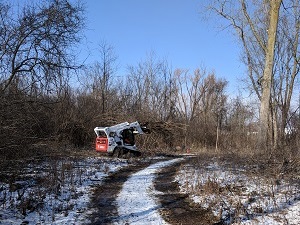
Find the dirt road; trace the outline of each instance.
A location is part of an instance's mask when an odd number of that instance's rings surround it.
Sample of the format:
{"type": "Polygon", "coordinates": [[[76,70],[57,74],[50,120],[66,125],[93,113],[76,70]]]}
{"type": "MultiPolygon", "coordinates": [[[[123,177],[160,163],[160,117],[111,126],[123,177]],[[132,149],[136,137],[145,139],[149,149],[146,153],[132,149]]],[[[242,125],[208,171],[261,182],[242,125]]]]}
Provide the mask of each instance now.
{"type": "Polygon", "coordinates": [[[215,219],[211,213],[192,203],[186,194],[180,193],[178,184],[175,180],[176,172],[180,165],[188,162],[189,158],[182,157],[180,158],[165,157],[149,161],[137,161],[129,166],[109,175],[102,183],[95,188],[91,204],[94,211],[90,218],[91,225],[102,224],[194,224],[215,224],[215,219]]]}

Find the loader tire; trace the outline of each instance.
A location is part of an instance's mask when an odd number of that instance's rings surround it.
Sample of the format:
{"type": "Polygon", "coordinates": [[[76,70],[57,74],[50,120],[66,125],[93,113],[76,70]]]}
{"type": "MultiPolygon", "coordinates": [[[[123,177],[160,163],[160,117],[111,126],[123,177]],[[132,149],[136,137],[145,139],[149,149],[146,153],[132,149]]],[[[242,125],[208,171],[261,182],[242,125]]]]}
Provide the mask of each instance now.
{"type": "Polygon", "coordinates": [[[135,157],[140,157],[142,155],[140,151],[135,151],[134,154],[135,157]]]}
{"type": "Polygon", "coordinates": [[[118,147],[114,149],[113,153],[113,157],[117,158],[121,158],[123,154],[123,149],[118,147]]]}
{"type": "Polygon", "coordinates": [[[130,151],[130,158],[140,157],[141,156],[141,152],[137,151],[130,151]]]}

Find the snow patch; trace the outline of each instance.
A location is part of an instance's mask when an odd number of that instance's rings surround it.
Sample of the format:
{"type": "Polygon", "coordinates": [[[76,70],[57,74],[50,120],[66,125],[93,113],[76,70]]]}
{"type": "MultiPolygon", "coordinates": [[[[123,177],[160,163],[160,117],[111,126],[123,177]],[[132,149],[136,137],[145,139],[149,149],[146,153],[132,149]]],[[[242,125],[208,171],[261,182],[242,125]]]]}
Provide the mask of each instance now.
{"type": "Polygon", "coordinates": [[[128,165],[126,160],[95,157],[90,157],[85,159],[74,161],[70,159],[64,160],[58,160],[29,165],[22,171],[23,175],[19,177],[20,181],[16,181],[12,184],[8,184],[0,181],[0,224],[10,225],[21,224],[35,225],[38,224],[53,224],[58,225],[81,224],[85,224],[89,223],[87,216],[89,212],[88,205],[94,185],[101,183],[104,177],[120,168],[128,165]]]}
{"type": "Polygon", "coordinates": [[[181,191],[188,194],[192,200],[205,208],[213,210],[214,214],[225,224],[239,224],[252,225],[257,224],[261,225],[266,224],[278,225],[285,224],[300,224],[300,193],[298,187],[283,181],[277,182],[271,179],[266,179],[262,177],[248,176],[243,169],[239,169],[231,170],[215,162],[205,166],[197,168],[191,165],[184,165],[175,179],[179,182],[181,191]]]}

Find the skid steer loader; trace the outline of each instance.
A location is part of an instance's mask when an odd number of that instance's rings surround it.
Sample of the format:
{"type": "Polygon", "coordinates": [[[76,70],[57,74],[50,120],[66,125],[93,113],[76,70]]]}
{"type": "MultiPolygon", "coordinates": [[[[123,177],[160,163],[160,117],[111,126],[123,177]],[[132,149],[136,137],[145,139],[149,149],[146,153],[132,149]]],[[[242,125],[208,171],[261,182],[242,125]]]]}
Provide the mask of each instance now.
{"type": "Polygon", "coordinates": [[[128,122],[121,123],[113,126],[107,127],[99,127],[93,128],[97,136],[96,138],[95,145],[96,151],[101,152],[107,153],[112,156],[121,157],[125,155],[136,156],[140,156],[141,152],[137,148],[135,144],[135,135],[140,134],[147,134],[151,131],[144,125],[140,125],[138,121],[130,123],[128,122]]]}

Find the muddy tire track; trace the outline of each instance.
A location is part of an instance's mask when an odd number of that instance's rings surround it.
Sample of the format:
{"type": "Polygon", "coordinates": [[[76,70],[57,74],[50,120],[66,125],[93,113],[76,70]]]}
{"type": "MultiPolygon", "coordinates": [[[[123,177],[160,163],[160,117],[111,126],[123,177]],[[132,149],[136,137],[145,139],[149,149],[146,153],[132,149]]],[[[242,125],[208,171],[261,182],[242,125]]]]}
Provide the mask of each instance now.
{"type": "Polygon", "coordinates": [[[138,163],[121,169],[111,174],[103,180],[103,182],[95,187],[90,207],[97,210],[93,214],[89,216],[90,221],[91,221],[90,225],[107,224],[113,224],[114,219],[118,217],[117,207],[115,203],[116,197],[122,188],[123,183],[127,180],[130,175],[150,165],[150,162],[144,162],[142,163],[138,163]]]}
{"type": "MultiPolygon", "coordinates": [[[[159,212],[165,221],[171,224],[182,224],[186,225],[205,224],[205,225],[212,224],[217,224],[216,220],[211,211],[203,209],[202,207],[192,202],[187,194],[181,193],[178,184],[175,180],[175,177],[180,165],[188,162],[188,159],[180,162],[172,164],[171,166],[165,167],[158,172],[154,182],[154,186],[158,193],[155,197],[160,201],[158,202],[159,208],[159,212]]],[[[111,174],[103,180],[103,182],[95,187],[92,199],[91,198],[90,208],[94,209],[93,213],[89,215],[90,225],[108,224],[112,224],[117,221],[119,217],[116,201],[117,196],[120,192],[124,184],[132,174],[144,169],[154,163],[161,161],[171,160],[172,156],[164,159],[147,161],[139,161],[135,162],[129,166],[121,169],[111,174]]]]}
{"type": "Polygon", "coordinates": [[[187,163],[187,159],[185,161],[174,164],[172,166],[164,168],[159,172],[155,181],[155,189],[160,192],[156,197],[158,198],[162,206],[160,210],[161,215],[165,221],[171,224],[176,224],[193,225],[197,224],[201,225],[218,224],[218,220],[214,216],[211,211],[203,208],[198,204],[196,204],[190,199],[188,195],[180,192],[179,185],[175,178],[177,172],[181,164],[187,163]]]}

